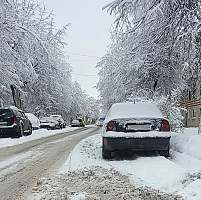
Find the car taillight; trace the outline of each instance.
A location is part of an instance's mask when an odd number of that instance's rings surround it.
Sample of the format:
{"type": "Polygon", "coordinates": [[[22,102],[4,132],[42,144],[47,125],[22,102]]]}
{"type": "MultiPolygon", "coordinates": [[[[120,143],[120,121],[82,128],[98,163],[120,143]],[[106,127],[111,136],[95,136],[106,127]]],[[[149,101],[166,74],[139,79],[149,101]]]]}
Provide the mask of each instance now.
{"type": "Polygon", "coordinates": [[[115,131],[116,129],[116,122],[115,121],[112,121],[108,122],[108,123],[106,127],[106,131],[115,131]]]}
{"type": "Polygon", "coordinates": [[[170,125],[168,121],[166,120],[162,120],[161,125],[161,131],[165,132],[169,132],[170,130],[170,125]]]}
{"type": "Polygon", "coordinates": [[[16,116],[12,116],[10,119],[11,123],[12,124],[16,123],[16,116]]]}

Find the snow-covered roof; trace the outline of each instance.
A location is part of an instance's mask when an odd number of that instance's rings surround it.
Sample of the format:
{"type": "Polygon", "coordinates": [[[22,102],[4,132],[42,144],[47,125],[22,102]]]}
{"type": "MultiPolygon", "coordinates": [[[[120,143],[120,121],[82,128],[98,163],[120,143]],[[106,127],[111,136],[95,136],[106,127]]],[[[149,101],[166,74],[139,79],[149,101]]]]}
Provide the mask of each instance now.
{"type": "Polygon", "coordinates": [[[17,111],[23,111],[18,108],[14,106],[10,106],[8,107],[0,107],[0,109],[11,109],[17,111]]]}
{"type": "Polygon", "coordinates": [[[119,103],[113,104],[108,113],[106,117],[105,122],[109,122],[110,120],[119,119],[129,119],[131,118],[136,119],[140,118],[141,119],[147,119],[164,118],[161,112],[155,103],[144,103],[146,102],[141,103],[125,102],[127,103],[119,103]]]}

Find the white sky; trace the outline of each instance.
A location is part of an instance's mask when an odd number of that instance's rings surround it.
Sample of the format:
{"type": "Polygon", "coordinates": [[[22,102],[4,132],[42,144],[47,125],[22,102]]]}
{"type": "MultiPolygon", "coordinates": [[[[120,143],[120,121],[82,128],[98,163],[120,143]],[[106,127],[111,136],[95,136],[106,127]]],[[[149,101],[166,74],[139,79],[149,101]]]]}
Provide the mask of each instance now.
{"type": "Polygon", "coordinates": [[[97,97],[98,95],[97,90],[94,88],[98,80],[97,71],[95,67],[100,57],[104,55],[110,42],[110,34],[111,26],[113,21],[113,17],[109,15],[106,11],[101,9],[108,3],[112,0],[49,0],[40,0],[45,5],[48,10],[53,10],[55,16],[55,20],[56,24],[60,27],[66,24],[70,23],[71,25],[64,40],[68,43],[68,46],[66,47],[67,55],[69,55],[69,61],[71,65],[73,70],[72,74],[74,79],[80,83],[82,88],[91,96],[97,97]],[[89,55],[87,56],[80,56],[82,55],[89,55]]]}

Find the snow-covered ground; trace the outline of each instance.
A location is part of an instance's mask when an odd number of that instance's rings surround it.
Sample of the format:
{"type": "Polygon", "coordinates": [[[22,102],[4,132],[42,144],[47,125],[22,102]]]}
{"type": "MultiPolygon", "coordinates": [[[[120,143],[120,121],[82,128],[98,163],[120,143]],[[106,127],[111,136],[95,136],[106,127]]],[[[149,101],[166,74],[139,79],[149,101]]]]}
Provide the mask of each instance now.
{"type": "Polygon", "coordinates": [[[127,160],[117,160],[107,161],[102,159],[101,154],[101,137],[99,134],[88,138],[82,141],[75,147],[61,171],[63,172],[75,170],[80,170],[86,167],[90,168],[94,166],[99,166],[108,169],[114,168],[122,174],[128,176],[131,182],[136,183],[140,186],[146,186],[166,192],[181,194],[185,198],[189,200],[200,200],[201,198],[201,135],[198,135],[197,129],[186,129],[184,134],[173,134],[171,140],[171,158],[167,159],[163,157],[155,155],[142,157],[137,157],[127,160]]]}
{"type": "Polygon", "coordinates": [[[61,130],[50,130],[44,129],[34,130],[31,136],[26,136],[19,138],[15,139],[7,138],[0,138],[0,148],[9,147],[7,146],[12,146],[24,143],[35,140],[46,137],[53,135],[59,134],[72,131],[77,129],[79,128],[71,127],[67,127],[61,130]]]}
{"type": "Polygon", "coordinates": [[[58,193],[60,194],[59,199],[130,199],[134,199],[161,200],[169,199],[201,200],[201,135],[197,135],[197,129],[186,129],[183,134],[173,134],[171,140],[171,156],[168,160],[164,157],[156,155],[142,156],[129,156],[117,157],[112,161],[103,160],[101,154],[101,135],[99,134],[90,137],[81,141],[73,150],[59,173],[60,175],[54,176],[49,179],[43,179],[39,182],[34,191],[34,199],[43,199],[42,197],[47,197],[44,199],[58,199],[58,193]]]}

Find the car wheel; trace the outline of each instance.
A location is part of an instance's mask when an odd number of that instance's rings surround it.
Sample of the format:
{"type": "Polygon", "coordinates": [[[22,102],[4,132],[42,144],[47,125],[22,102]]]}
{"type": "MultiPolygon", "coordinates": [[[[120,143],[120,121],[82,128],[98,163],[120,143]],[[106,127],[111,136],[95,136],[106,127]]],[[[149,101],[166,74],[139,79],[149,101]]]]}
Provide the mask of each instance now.
{"type": "Polygon", "coordinates": [[[20,137],[24,136],[24,134],[23,125],[21,124],[18,129],[17,133],[16,138],[20,138],[20,137]]]}
{"type": "Polygon", "coordinates": [[[112,157],[112,153],[111,152],[104,149],[104,145],[102,148],[102,158],[105,159],[111,159],[112,157]]]}
{"type": "Polygon", "coordinates": [[[168,158],[170,156],[169,151],[169,147],[168,150],[166,150],[160,151],[160,155],[165,157],[168,158]]]}
{"type": "Polygon", "coordinates": [[[29,131],[28,135],[31,135],[33,130],[32,126],[30,124],[29,131]]]}

